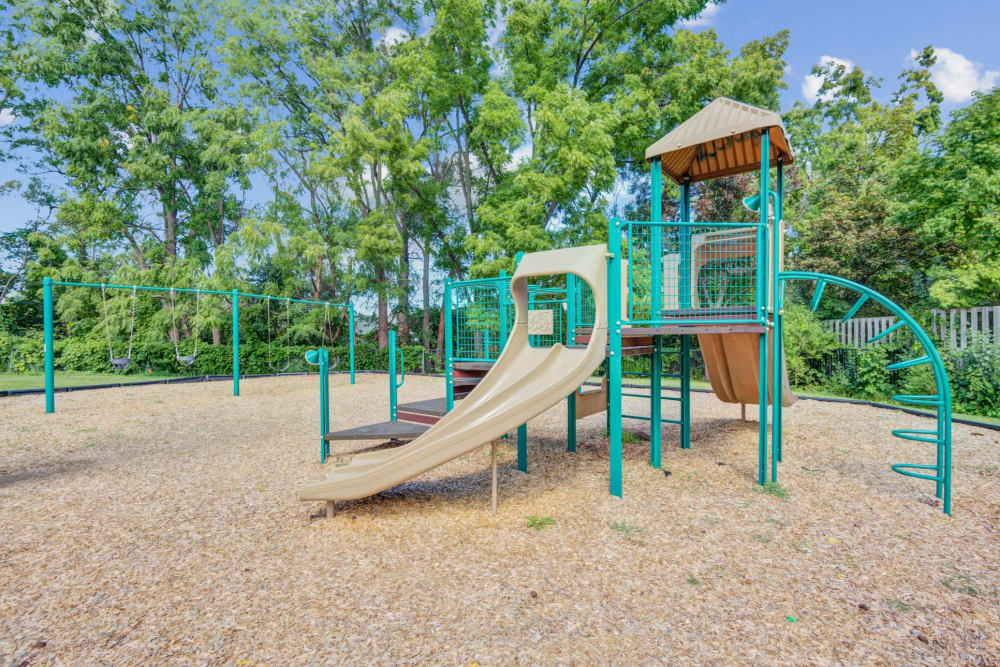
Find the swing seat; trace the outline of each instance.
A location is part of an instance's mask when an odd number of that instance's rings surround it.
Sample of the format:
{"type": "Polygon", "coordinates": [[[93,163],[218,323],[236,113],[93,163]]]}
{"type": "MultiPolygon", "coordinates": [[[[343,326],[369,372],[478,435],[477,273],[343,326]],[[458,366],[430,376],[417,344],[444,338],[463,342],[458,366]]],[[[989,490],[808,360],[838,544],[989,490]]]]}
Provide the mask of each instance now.
{"type": "Polygon", "coordinates": [[[282,368],[276,368],[273,364],[268,364],[271,369],[276,373],[284,373],[290,367],[290,363],[286,363],[282,368]]]}
{"type": "Polygon", "coordinates": [[[110,362],[112,366],[119,371],[123,371],[127,369],[132,361],[130,357],[117,358],[111,357],[110,362]]]}
{"type": "Polygon", "coordinates": [[[196,355],[190,355],[184,356],[176,355],[176,359],[178,363],[184,366],[189,367],[193,365],[196,359],[196,355]]]}

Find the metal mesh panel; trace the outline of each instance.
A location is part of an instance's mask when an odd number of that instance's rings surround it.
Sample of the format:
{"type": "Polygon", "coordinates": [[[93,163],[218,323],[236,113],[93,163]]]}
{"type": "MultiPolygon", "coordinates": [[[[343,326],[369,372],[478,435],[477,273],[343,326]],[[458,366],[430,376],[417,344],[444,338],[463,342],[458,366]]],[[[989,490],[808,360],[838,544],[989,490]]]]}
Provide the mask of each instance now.
{"type": "Polygon", "coordinates": [[[529,342],[530,347],[549,347],[558,342],[566,342],[566,309],[567,301],[565,288],[549,288],[537,286],[529,286],[529,311],[547,310],[552,312],[552,322],[551,333],[547,335],[529,335],[529,342]]]}
{"type": "Polygon", "coordinates": [[[695,224],[628,222],[625,229],[628,261],[628,318],[632,324],[720,323],[756,322],[759,314],[758,285],[758,245],[766,247],[764,228],[760,225],[736,223],[699,223],[695,224]]]}
{"type": "Polygon", "coordinates": [[[483,281],[457,282],[452,285],[453,311],[453,358],[459,361],[492,361],[499,357],[507,337],[512,319],[505,317],[510,278],[500,278],[483,281]]]}

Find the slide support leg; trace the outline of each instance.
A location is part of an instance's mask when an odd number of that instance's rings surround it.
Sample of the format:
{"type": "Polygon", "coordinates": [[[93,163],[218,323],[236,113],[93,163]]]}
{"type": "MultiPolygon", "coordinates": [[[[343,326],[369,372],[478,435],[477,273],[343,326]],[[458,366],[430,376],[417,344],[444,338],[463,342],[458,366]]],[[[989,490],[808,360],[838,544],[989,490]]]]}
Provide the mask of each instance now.
{"type": "Polygon", "coordinates": [[[576,395],[575,390],[567,399],[567,451],[572,452],[577,452],[576,395]]]}
{"type": "Polygon", "coordinates": [[[657,468],[661,467],[662,431],[661,417],[662,411],[662,393],[661,389],[662,373],[662,359],[661,336],[654,336],[654,350],[651,356],[650,377],[650,458],[649,462],[651,466],[657,468]]]}
{"type": "Polygon", "coordinates": [[[682,335],[680,345],[680,422],[680,445],[682,449],[691,449],[691,409],[690,367],[691,347],[690,335],[682,335]]]}
{"type": "Polygon", "coordinates": [[[525,473],[528,471],[527,462],[527,433],[526,424],[523,424],[517,428],[517,466],[518,470],[525,473]]]}

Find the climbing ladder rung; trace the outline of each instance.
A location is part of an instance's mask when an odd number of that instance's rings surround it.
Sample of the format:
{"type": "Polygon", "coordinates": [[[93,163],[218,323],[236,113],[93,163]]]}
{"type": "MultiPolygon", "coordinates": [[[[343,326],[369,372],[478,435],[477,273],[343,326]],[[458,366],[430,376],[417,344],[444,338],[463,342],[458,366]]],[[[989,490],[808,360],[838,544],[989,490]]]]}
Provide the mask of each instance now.
{"type": "Polygon", "coordinates": [[[942,440],[937,430],[909,429],[895,429],[891,433],[896,437],[907,440],[936,444],[940,444],[942,440]]]}
{"type": "Polygon", "coordinates": [[[891,371],[903,369],[931,362],[932,361],[930,357],[925,355],[921,357],[909,360],[902,361],[891,364],[886,367],[887,370],[891,371]]]}
{"type": "Polygon", "coordinates": [[[810,307],[812,311],[816,311],[822,297],[826,284],[827,284],[825,280],[817,280],[816,287],[811,302],[810,307]]]}
{"type": "Polygon", "coordinates": [[[855,303],[847,313],[842,319],[842,322],[846,322],[852,318],[861,308],[866,302],[869,298],[867,294],[863,294],[855,303]]]}
{"type": "Polygon", "coordinates": [[[911,470],[938,470],[938,466],[931,464],[895,464],[890,466],[893,471],[905,476],[923,479],[938,482],[944,481],[942,475],[930,475],[914,472],[911,470]]]}
{"type": "Polygon", "coordinates": [[[938,395],[916,395],[904,394],[902,395],[893,395],[892,400],[905,404],[922,405],[943,405],[938,395]]]}
{"type": "Polygon", "coordinates": [[[875,342],[887,336],[901,327],[904,326],[905,322],[904,320],[900,320],[890,327],[878,334],[869,339],[868,339],[867,343],[870,344],[875,342]]]}

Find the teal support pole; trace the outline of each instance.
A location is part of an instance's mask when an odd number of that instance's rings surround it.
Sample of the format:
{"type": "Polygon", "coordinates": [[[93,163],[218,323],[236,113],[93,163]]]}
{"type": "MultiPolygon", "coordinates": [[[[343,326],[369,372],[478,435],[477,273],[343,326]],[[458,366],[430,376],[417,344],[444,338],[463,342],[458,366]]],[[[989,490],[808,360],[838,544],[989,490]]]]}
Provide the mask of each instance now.
{"type": "Polygon", "coordinates": [[[782,321],[783,309],[781,284],[778,278],[782,264],[781,247],[782,241],[780,224],[783,206],[783,162],[779,159],[776,165],[776,192],[771,244],[771,271],[772,281],[771,298],[773,312],[772,349],[771,359],[772,373],[771,385],[772,389],[772,425],[771,436],[772,480],[777,481],[778,464],[781,460],[783,409],[783,340],[782,321]]]}
{"type": "Polygon", "coordinates": [[[325,440],[325,436],[330,430],[331,417],[330,410],[329,361],[329,354],[327,350],[323,349],[321,353],[320,381],[321,385],[321,432],[323,454],[321,462],[325,462],[325,458],[329,455],[329,442],[325,440]]]}
{"type": "MultiPolygon", "coordinates": [[[[764,329],[759,339],[759,357],[760,363],[758,400],[759,404],[758,481],[762,486],[767,480],[767,460],[768,436],[767,431],[769,382],[768,378],[769,328],[770,324],[767,320],[766,307],[764,314],[765,324],[764,329]]],[[[765,128],[761,133],[760,146],[760,190],[761,194],[760,219],[761,225],[766,229],[768,224],[769,198],[769,158],[770,154],[769,141],[769,129],[765,128]]],[[[758,267],[758,275],[762,277],[764,293],[762,295],[765,305],[771,303],[766,293],[771,278],[768,269],[766,240],[764,246],[764,261],[758,267]]],[[[777,282],[777,276],[773,276],[774,281],[777,282]]]]}
{"type": "Polygon", "coordinates": [[[576,276],[572,274],[567,274],[566,279],[566,318],[567,322],[566,329],[566,344],[571,345],[575,343],[575,332],[578,317],[576,293],[578,288],[577,283],[576,276]]]}
{"type": "Polygon", "coordinates": [[[353,302],[349,303],[349,352],[350,374],[350,383],[355,385],[355,312],[353,302]]]}
{"type": "Polygon", "coordinates": [[[661,414],[662,410],[662,393],[661,389],[662,373],[662,341],[660,336],[654,336],[654,350],[651,356],[650,385],[650,465],[656,468],[661,467],[662,432],[661,414]]]}
{"type": "Polygon", "coordinates": [[[517,427],[517,468],[519,471],[527,473],[527,435],[526,424],[523,424],[517,427]]]}
{"type": "Polygon", "coordinates": [[[390,389],[390,421],[397,422],[397,385],[396,381],[397,367],[396,363],[397,335],[395,330],[389,330],[388,368],[390,389]]]}
{"type": "Polygon", "coordinates": [[[680,408],[680,445],[682,449],[690,449],[691,445],[691,394],[690,375],[691,335],[682,335],[681,339],[680,352],[680,408]]]}
{"type": "Polygon", "coordinates": [[[622,472],[623,468],[622,453],[622,343],[621,328],[622,324],[621,245],[621,221],[615,218],[610,220],[608,233],[609,255],[607,279],[608,299],[608,312],[607,317],[609,336],[608,385],[609,493],[618,497],[622,497],[622,472]]]}
{"type": "MultiPolygon", "coordinates": [[[[499,292],[498,296],[499,312],[500,334],[500,352],[505,348],[507,339],[509,335],[509,302],[508,298],[509,292],[509,284],[502,281],[498,288],[499,292]]],[[[499,276],[504,279],[507,275],[505,270],[501,270],[499,276]]]]}
{"type": "Polygon", "coordinates": [[[453,341],[452,288],[451,279],[445,279],[443,298],[443,315],[445,330],[444,351],[443,349],[445,367],[446,389],[446,411],[450,412],[454,407],[454,366],[453,341]]]}
{"type": "MultiPolygon", "coordinates": [[[[651,227],[650,252],[651,274],[651,311],[649,319],[654,321],[659,320],[663,317],[663,289],[662,285],[663,271],[662,262],[663,258],[662,227],[655,225],[651,227]]],[[[651,194],[651,222],[662,222],[662,174],[660,157],[655,157],[650,164],[651,194]]]]}
{"type": "Polygon", "coordinates": [[[319,369],[320,419],[320,460],[323,464],[329,455],[329,443],[324,436],[329,432],[330,422],[329,391],[329,352],[323,348],[306,351],[305,358],[308,364],[318,365],[319,369]]]}
{"type": "Polygon", "coordinates": [[[575,402],[576,390],[567,397],[567,451],[572,452],[577,452],[577,434],[576,423],[577,419],[576,414],[576,400],[575,402]]]}
{"type": "Polygon", "coordinates": [[[240,369],[239,346],[239,293],[237,289],[232,289],[232,349],[233,395],[237,398],[240,394],[240,369]]]}
{"type": "MultiPolygon", "coordinates": [[[[680,335],[679,365],[680,383],[679,419],[680,423],[680,446],[682,450],[690,449],[691,445],[690,433],[691,411],[690,367],[691,347],[691,340],[690,335],[680,335]]],[[[683,227],[680,231],[682,250],[682,254],[680,270],[681,274],[679,281],[681,298],[680,303],[681,308],[689,308],[691,304],[690,265],[690,227],[683,227]]],[[[685,222],[691,222],[690,197],[690,182],[685,180],[681,189],[681,220],[685,222]]]]}
{"type": "Polygon", "coordinates": [[[45,385],[45,413],[54,413],[54,346],[53,287],[51,277],[43,277],[43,284],[44,365],[45,385]]]}

